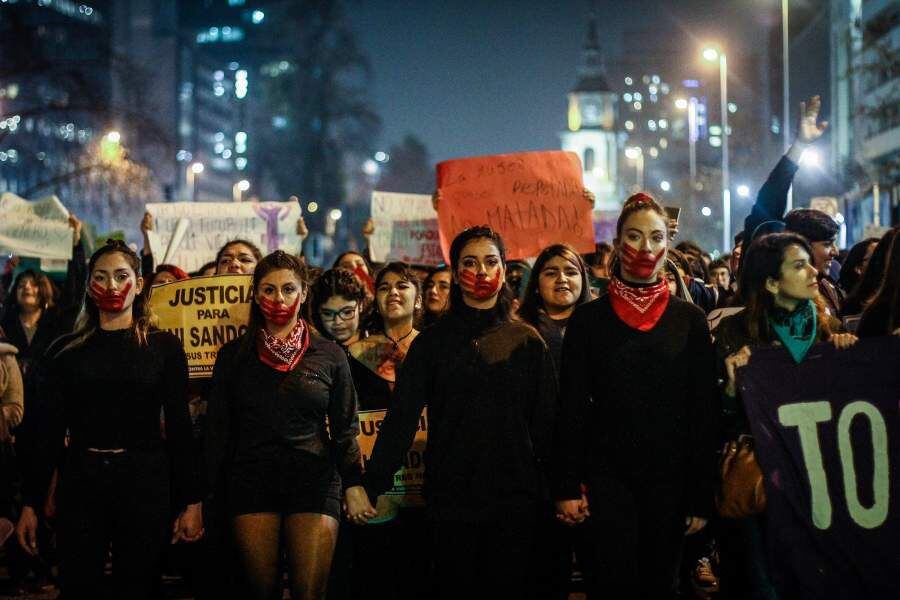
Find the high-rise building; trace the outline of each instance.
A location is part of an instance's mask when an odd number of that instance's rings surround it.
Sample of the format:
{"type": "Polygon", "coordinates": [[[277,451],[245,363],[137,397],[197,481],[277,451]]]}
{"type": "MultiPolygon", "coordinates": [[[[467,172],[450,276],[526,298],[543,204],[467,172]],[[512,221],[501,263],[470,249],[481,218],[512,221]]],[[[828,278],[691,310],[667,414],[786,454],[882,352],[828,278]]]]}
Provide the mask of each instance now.
{"type": "Polygon", "coordinates": [[[576,84],[568,95],[568,130],[560,134],[562,149],[576,153],[581,158],[584,184],[596,196],[595,209],[603,211],[615,211],[622,205],[618,195],[618,154],[616,112],[617,96],[608,83],[597,31],[596,14],[592,13],[589,20],[576,84]]]}
{"type": "Polygon", "coordinates": [[[900,4],[895,0],[831,0],[831,91],[832,167],[845,183],[844,207],[848,228],[848,243],[861,239],[871,227],[887,227],[900,222],[900,74],[900,4]]]}

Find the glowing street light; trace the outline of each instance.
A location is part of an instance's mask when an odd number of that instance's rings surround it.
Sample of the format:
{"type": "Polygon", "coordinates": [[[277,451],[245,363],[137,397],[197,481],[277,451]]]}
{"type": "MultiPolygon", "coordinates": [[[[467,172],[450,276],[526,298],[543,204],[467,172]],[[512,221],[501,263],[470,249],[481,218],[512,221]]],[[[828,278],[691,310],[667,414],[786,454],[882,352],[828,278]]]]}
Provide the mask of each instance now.
{"type": "Polygon", "coordinates": [[[204,170],[204,164],[200,162],[194,162],[187,167],[186,172],[186,178],[187,186],[191,193],[192,202],[197,200],[197,187],[196,182],[197,178],[204,170]]]}
{"type": "Polygon", "coordinates": [[[688,101],[683,98],[679,98],[675,100],[675,107],[680,110],[685,110],[688,106],[688,101]]]}
{"type": "Polygon", "coordinates": [[[334,209],[333,209],[329,212],[329,216],[332,221],[337,221],[341,219],[342,217],[342,212],[340,209],[336,208],[334,209]]]}
{"type": "Polygon", "coordinates": [[[750,190],[749,186],[745,184],[740,184],[742,185],[737,186],[737,193],[739,197],[746,198],[750,197],[750,190]]]}
{"type": "Polygon", "coordinates": [[[806,148],[802,153],[800,157],[800,164],[806,167],[812,167],[819,168],[821,165],[821,155],[815,148],[806,148]]]}
{"type": "Polygon", "coordinates": [[[118,144],[121,140],[121,136],[120,132],[114,130],[107,133],[105,137],[107,141],[113,144],[118,144]]]}
{"type": "Polygon", "coordinates": [[[661,191],[667,192],[670,191],[671,187],[670,181],[664,180],[659,183],[661,191]]]}
{"type": "Polygon", "coordinates": [[[710,62],[716,62],[719,57],[719,53],[714,47],[708,47],[702,50],[702,57],[706,60],[710,62]]]}
{"type": "Polygon", "coordinates": [[[643,189],[644,185],[644,156],[641,148],[637,146],[625,148],[625,155],[627,158],[635,161],[637,181],[637,185],[638,189],[643,189]]]}
{"type": "Polygon", "coordinates": [[[701,214],[706,217],[707,217],[711,216],[712,212],[711,208],[707,206],[703,206],[701,209],[701,214]]]}

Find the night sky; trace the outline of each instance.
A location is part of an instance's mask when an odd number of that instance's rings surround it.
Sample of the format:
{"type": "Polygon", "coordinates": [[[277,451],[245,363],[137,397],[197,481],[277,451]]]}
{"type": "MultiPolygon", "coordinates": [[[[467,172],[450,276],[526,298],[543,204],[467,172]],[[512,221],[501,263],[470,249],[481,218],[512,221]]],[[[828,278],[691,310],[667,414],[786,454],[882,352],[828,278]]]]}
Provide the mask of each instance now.
{"type": "MultiPolygon", "coordinates": [[[[585,0],[550,2],[543,0],[490,1],[472,0],[371,0],[347,4],[361,44],[371,61],[375,77],[372,99],[384,123],[379,144],[384,150],[410,132],[424,141],[434,161],[460,156],[559,148],[558,133],[565,128],[566,94],[574,84],[591,3],[585,0]]],[[[679,28],[696,37],[698,49],[706,40],[726,40],[730,51],[746,51],[756,40],[765,39],[762,25],[769,16],[759,8],[777,6],[775,0],[674,0],[668,1],[622,0],[596,3],[604,54],[612,61],[628,48],[621,32],[628,29],[658,29],[661,37],[679,28]]],[[[793,6],[810,5],[810,1],[793,0],[793,6]]],[[[819,59],[827,65],[827,53],[819,59]]]]}

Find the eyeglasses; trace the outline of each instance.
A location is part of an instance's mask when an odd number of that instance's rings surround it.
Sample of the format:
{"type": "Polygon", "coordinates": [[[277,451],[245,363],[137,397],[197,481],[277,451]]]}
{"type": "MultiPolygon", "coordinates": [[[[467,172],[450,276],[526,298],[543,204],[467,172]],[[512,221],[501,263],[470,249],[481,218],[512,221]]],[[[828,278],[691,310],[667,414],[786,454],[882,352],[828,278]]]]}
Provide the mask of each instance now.
{"type": "Polygon", "coordinates": [[[352,306],[348,306],[336,311],[325,309],[319,309],[320,318],[325,322],[335,321],[338,317],[341,321],[348,321],[352,319],[357,315],[358,305],[354,305],[352,306]]]}

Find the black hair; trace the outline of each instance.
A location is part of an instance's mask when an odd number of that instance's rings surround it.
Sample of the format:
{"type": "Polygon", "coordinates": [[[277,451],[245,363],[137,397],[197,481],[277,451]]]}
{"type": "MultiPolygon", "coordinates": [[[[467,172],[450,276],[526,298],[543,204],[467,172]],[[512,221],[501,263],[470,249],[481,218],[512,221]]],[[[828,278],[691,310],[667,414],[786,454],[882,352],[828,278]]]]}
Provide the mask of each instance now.
{"type": "Polygon", "coordinates": [[[249,248],[258,264],[262,259],[262,254],[258,247],[251,242],[244,239],[234,239],[225,243],[219,250],[216,255],[215,262],[216,270],[216,274],[218,274],[218,266],[222,255],[225,251],[228,248],[235,245],[240,244],[244,245],[249,248]]]}
{"type": "Polygon", "coordinates": [[[790,211],[784,218],[785,227],[787,231],[801,235],[811,243],[816,242],[830,241],[835,239],[840,229],[838,224],[828,214],[816,209],[800,208],[790,211]]]}
{"type": "MultiPolygon", "coordinates": [[[[252,276],[250,314],[245,336],[242,343],[242,351],[247,355],[251,355],[255,349],[259,333],[265,326],[265,320],[261,309],[255,299],[260,285],[263,278],[270,273],[277,270],[289,270],[295,275],[303,288],[308,287],[308,280],[305,266],[298,258],[284,251],[276,250],[258,262],[252,276]]],[[[298,316],[302,312],[302,305],[298,310],[298,316]]]]}
{"type": "Polygon", "coordinates": [[[854,244],[847,254],[841,266],[841,270],[839,280],[840,287],[846,292],[852,291],[860,280],[862,274],[856,272],[856,268],[862,265],[865,259],[866,254],[870,245],[878,243],[879,238],[871,237],[854,244]]]}
{"type": "MultiPolygon", "coordinates": [[[[416,291],[416,300],[418,307],[414,309],[413,318],[413,326],[418,329],[422,318],[423,311],[422,304],[423,287],[421,281],[412,269],[410,265],[404,262],[396,261],[385,264],[378,272],[374,282],[376,296],[379,286],[387,274],[393,273],[398,276],[404,281],[408,282],[413,285],[416,291]]],[[[376,331],[385,332],[384,320],[378,309],[377,301],[373,303],[373,310],[366,328],[367,331],[376,331]]]]}
{"type": "Polygon", "coordinates": [[[882,236],[872,254],[865,270],[856,285],[842,304],[841,311],[842,315],[853,315],[861,312],[876,293],[881,285],[884,277],[889,251],[894,238],[900,233],[900,227],[894,227],[882,236]]]}
{"type": "Polygon", "coordinates": [[[360,318],[361,324],[364,316],[363,312],[365,308],[366,291],[359,279],[350,271],[339,268],[334,268],[322,273],[311,287],[308,315],[313,324],[320,334],[327,337],[327,332],[323,325],[318,309],[333,296],[340,296],[352,301],[356,301],[360,309],[360,318]]]}

